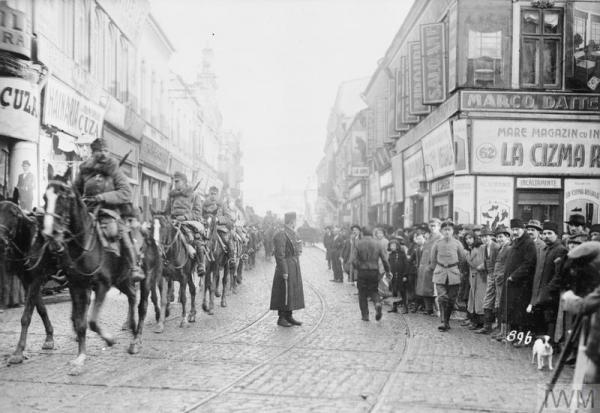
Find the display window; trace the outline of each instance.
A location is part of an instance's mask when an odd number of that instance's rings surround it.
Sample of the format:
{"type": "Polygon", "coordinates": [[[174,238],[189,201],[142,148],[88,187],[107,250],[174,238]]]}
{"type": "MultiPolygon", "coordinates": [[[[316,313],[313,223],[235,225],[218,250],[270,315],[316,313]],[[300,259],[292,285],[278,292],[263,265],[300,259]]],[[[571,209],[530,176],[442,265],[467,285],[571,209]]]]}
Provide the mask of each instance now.
{"type": "Polygon", "coordinates": [[[519,191],[517,194],[517,217],[525,222],[533,219],[542,222],[549,220],[558,223],[562,221],[561,193],[557,191],[553,192],[519,191]]]}

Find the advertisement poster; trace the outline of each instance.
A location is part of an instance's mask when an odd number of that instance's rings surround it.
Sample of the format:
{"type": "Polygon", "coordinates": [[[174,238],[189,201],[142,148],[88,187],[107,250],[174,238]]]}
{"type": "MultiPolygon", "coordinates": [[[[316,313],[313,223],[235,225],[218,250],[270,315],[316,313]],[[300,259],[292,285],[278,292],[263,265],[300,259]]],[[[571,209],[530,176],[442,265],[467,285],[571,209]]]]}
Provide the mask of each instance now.
{"type": "MultiPolygon", "coordinates": [[[[510,226],[510,220],[513,214],[514,180],[512,177],[477,177],[477,206],[478,220],[477,224],[484,225],[493,230],[500,224],[510,226]]],[[[459,197],[455,194],[455,199],[459,197]]]]}
{"type": "Polygon", "coordinates": [[[454,213],[454,222],[458,224],[466,224],[475,222],[474,215],[475,181],[475,176],[454,176],[454,197],[453,201],[454,213]]]}
{"type": "Polygon", "coordinates": [[[446,121],[424,137],[422,141],[423,155],[424,162],[426,166],[425,169],[427,180],[446,175],[454,171],[454,154],[449,121],[446,121]]]}
{"type": "Polygon", "coordinates": [[[40,206],[39,202],[41,197],[38,179],[38,152],[37,145],[31,142],[22,141],[16,143],[13,147],[11,155],[10,164],[11,191],[18,190],[19,199],[18,202],[20,207],[27,211],[32,211],[33,207],[40,206]]]}
{"type": "Polygon", "coordinates": [[[571,214],[580,214],[584,216],[586,220],[586,225],[589,226],[600,222],[600,181],[597,179],[566,179],[564,182],[565,222],[571,214]]]}
{"type": "Polygon", "coordinates": [[[549,175],[564,174],[569,175],[600,176],[600,123],[544,121],[486,120],[472,120],[472,172],[518,175],[549,175]]]}
{"type": "Polygon", "coordinates": [[[419,149],[418,151],[404,159],[405,192],[406,197],[409,197],[418,194],[419,190],[419,182],[425,180],[425,177],[423,172],[424,166],[422,151],[419,149]]]}

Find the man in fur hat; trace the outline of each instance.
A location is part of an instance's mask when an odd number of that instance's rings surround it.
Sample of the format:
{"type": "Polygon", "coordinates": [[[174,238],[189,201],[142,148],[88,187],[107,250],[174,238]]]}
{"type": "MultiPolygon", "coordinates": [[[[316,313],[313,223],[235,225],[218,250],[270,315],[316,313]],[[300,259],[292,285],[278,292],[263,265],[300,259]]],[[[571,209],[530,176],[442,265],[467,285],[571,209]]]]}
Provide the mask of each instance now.
{"type": "Polygon", "coordinates": [[[298,239],[295,231],[296,223],[296,213],[292,212],[287,212],[284,217],[284,227],[276,233],[273,240],[274,246],[274,254],[276,261],[276,265],[271,294],[270,309],[278,311],[279,318],[277,324],[283,327],[299,326],[303,323],[293,318],[293,311],[304,308],[304,301],[303,286],[299,258],[301,252],[301,243],[298,239]]]}
{"type": "Polygon", "coordinates": [[[189,243],[193,246],[191,255],[196,258],[198,275],[202,276],[205,272],[205,265],[203,256],[201,239],[204,228],[201,223],[202,215],[202,207],[200,198],[188,184],[186,175],[181,172],[175,172],[173,179],[173,188],[168,196],[164,213],[169,216],[183,223],[182,228],[189,243]]]}
{"type": "Polygon", "coordinates": [[[132,191],[126,176],[121,170],[117,161],[109,155],[107,145],[104,139],[99,138],[91,143],[92,156],[80,165],[79,173],[73,184],[77,191],[83,195],[85,201],[91,204],[101,204],[104,209],[111,210],[115,213],[114,217],[117,218],[122,250],[128,265],[131,271],[133,281],[139,281],[145,278],[143,273],[137,264],[136,255],[127,225],[121,218],[121,209],[132,203],[132,191]]]}
{"type": "Polygon", "coordinates": [[[222,239],[227,246],[227,252],[230,259],[235,259],[236,250],[232,233],[234,221],[226,203],[219,201],[219,189],[215,186],[211,186],[209,189],[209,194],[202,208],[202,216],[206,219],[216,219],[217,225],[217,229],[220,234],[222,239]]]}

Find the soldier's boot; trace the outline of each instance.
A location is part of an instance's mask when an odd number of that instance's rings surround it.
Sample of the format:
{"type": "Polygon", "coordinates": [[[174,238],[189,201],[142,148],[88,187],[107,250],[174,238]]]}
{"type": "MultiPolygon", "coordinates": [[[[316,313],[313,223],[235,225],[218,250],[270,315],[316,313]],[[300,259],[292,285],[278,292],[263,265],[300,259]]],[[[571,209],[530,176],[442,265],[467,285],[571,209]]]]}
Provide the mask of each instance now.
{"type": "Polygon", "coordinates": [[[483,327],[477,330],[475,330],[475,333],[480,334],[490,334],[492,330],[493,314],[491,310],[485,309],[484,312],[484,323],[483,327]]]}
{"type": "Polygon", "coordinates": [[[137,264],[135,251],[129,233],[123,233],[121,237],[121,243],[123,252],[129,268],[131,269],[131,275],[133,282],[141,281],[145,279],[145,275],[137,264]]]}
{"type": "Polygon", "coordinates": [[[206,273],[205,264],[205,259],[201,242],[197,241],[194,244],[196,251],[197,272],[198,276],[202,276],[206,273]]]}
{"type": "Polygon", "coordinates": [[[442,332],[444,332],[448,330],[448,325],[446,321],[447,306],[443,304],[439,306],[441,324],[438,326],[438,330],[442,332]]]}
{"type": "Polygon", "coordinates": [[[290,327],[293,325],[287,320],[286,316],[286,312],[282,311],[279,311],[279,317],[277,323],[277,325],[284,327],[290,327]]]}
{"type": "Polygon", "coordinates": [[[286,319],[289,323],[293,325],[299,326],[303,325],[301,324],[303,323],[293,318],[292,311],[287,311],[286,315],[286,319]]]}
{"type": "Polygon", "coordinates": [[[446,312],[445,312],[444,316],[445,324],[448,330],[451,328],[450,325],[450,321],[451,315],[454,309],[454,305],[450,303],[448,303],[445,309],[446,312]]]}
{"type": "Polygon", "coordinates": [[[227,242],[227,247],[229,251],[228,252],[230,260],[237,260],[237,251],[235,246],[235,242],[234,238],[232,234],[231,233],[227,242]]]}

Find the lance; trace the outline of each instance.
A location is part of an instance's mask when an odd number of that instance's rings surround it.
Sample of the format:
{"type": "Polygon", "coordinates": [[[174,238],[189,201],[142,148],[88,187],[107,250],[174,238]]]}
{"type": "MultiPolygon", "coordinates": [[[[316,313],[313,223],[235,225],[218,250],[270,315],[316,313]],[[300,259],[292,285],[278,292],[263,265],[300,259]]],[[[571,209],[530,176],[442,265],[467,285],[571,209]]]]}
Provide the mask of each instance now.
{"type": "Polygon", "coordinates": [[[123,157],[119,163],[119,167],[120,167],[125,163],[132,151],[131,148],[128,153],[123,157]]]}

